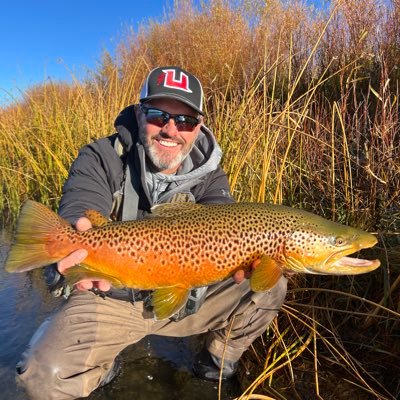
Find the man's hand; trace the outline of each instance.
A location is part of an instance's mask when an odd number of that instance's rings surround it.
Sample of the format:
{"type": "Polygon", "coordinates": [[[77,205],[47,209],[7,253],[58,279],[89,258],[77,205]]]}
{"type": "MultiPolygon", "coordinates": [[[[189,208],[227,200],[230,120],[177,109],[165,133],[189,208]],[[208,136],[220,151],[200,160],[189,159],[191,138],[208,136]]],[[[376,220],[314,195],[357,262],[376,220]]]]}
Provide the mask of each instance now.
{"type": "Polygon", "coordinates": [[[233,280],[234,278],[235,282],[239,284],[240,283],[245,279],[249,279],[251,276],[252,271],[260,264],[261,260],[260,259],[256,259],[252,264],[249,271],[239,270],[233,275],[233,280]]]}
{"type": "MultiPolygon", "coordinates": [[[[85,259],[87,255],[87,251],[83,249],[80,249],[73,252],[58,262],[57,267],[60,274],[64,274],[67,269],[81,262],[85,259]]],[[[110,290],[111,286],[110,281],[102,280],[94,281],[90,279],[83,279],[75,284],[75,287],[80,290],[86,290],[96,288],[102,291],[106,291],[110,290]]],[[[89,219],[85,217],[81,217],[83,218],[78,219],[75,226],[78,231],[85,231],[93,227],[89,219]]]]}

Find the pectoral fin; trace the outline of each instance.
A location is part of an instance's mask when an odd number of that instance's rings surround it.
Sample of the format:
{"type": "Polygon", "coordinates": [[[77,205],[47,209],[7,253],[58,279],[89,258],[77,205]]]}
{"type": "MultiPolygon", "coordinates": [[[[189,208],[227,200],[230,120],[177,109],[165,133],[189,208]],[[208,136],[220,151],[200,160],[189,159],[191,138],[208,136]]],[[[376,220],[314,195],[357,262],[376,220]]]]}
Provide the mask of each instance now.
{"type": "Polygon", "coordinates": [[[84,264],[80,264],[73,267],[67,269],[64,274],[67,280],[70,284],[74,284],[83,279],[100,280],[105,280],[109,281],[112,285],[117,288],[121,288],[125,286],[121,281],[114,277],[99,271],[94,270],[89,266],[84,264]]]}
{"type": "Polygon", "coordinates": [[[263,256],[259,265],[252,272],[250,280],[250,285],[252,290],[256,292],[266,291],[272,288],[278,281],[282,275],[282,270],[276,261],[271,258],[267,256],[263,256]]]}
{"type": "Polygon", "coordinates": [[[157,320],[160,320],[168,318],[180,310],[185,304],[187,300],[190,291],[187,287],[177,286],[168,287],[155,290],[152,296],[152,301],[153,311],[155,315],[157,320]]]}

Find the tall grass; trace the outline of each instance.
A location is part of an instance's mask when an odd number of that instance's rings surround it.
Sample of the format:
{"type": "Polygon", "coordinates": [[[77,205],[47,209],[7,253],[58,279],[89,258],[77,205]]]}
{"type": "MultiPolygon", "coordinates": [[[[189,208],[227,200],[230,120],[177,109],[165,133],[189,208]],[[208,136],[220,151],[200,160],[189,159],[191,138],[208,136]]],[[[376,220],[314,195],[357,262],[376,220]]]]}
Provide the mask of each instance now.
{"type": "Polygon", "coordinates": [[[399,349],[398,345],[400,281],[396,233],[400,227],[400,123],[399,87],[400,69],[400,1],[366,0],[361,3],[355,0],[333,1],[329,9],[320,12],[299,1],[235,1],[213,0],[198,7],[187,1],[177,1],[162,21],[151,21],[137,32],[127,32],[114,57],[106,52],[101,55],[100,66],[81,81],[74,79],[72,84],[52,82],[31,88],[25,92],[23,98],[0,111],[0,203],[3,226],[13,221],[21,203],[27,198],[34,198],[56,209],[69,166],[83,144],[113,132],[113,120],[123,107],[137,101],[141,83],[150,69],[157,65],[178,64],[199,76],[205,87],[206,123],[213,129],[224,151],[223,165],[228,174],[236,200],[283,203],[304,208],[338,221],[381,232],[383,269],[366,277],[292,280],[288,303],[274,325],[253,347],[244,360],[242,382],[250,387],[243,398],[252,398],[250,393],[268,394],[278,398],[323,398],[327,399],[368,398],[394,399],[399,397],[399,349]],[[346,380],[341,394],[330,383],[340,377],[346,380]],[[382,365],[386,363],[391,366],[385,375],[382,365]]]}

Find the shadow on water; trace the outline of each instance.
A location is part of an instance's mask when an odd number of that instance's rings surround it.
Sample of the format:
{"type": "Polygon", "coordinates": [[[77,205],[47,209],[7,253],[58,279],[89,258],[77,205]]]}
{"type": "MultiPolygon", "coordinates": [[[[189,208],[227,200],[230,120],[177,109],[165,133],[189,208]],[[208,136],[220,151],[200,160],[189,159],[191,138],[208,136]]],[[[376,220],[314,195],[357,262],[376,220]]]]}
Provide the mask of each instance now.
{"type": "MultiPolygon", "coordinates": [[[[197,337],[183,338],[170,338],[150,336],[140,342],[127,348],[122,354],[123,369],[120,375],[109,385],[92,393],[88,398],[94,400],[125,400],[135,398],[135,400],[198,400],[211,400],[218,399],[218,384],[203,381],[194,377],[191,371],[193,357],[201,346],[201,339],[197,337]]],[[[18,387],[15,380],[15,366],[34,332],[43,321],[56,309],[60,306],[63,300],[54,298],[48,293],[40,270],[19,274],[8,274],[3,267],[8,250],[9,237],[3,230],[0,234],[0,384],[2,400],[24,400],[28,399],[22,388],[18,387]]],[[[222,399],[229,399],[239,395],[237,388],[222,386],[222,399]]]]}

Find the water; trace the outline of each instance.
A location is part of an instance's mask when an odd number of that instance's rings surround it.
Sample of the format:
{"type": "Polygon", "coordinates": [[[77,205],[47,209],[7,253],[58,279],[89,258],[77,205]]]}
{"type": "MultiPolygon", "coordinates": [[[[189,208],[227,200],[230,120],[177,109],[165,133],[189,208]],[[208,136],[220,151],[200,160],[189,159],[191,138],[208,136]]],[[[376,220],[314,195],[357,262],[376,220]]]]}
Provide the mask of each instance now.
{"type": "MultiPolygon", "coordinates": [[[[122,354],[123,369],[121,373],[111,384],[92,393],[88,399],[105,400],[125,400],[134,398],[136,400],[211,400],[218,399],[218,384],[203,381],[193,376],[191,369],[194,356],[201,346],[201,338],[196,337],[186,338],[170,338],[151,336],[138,343],[127,348],[122,354]]],[[[18,387],[15,380],[15,366],[34,332],[44,319],[57,309],[63,300],[49,295],[40,270],[19,274],[9,274],[4,270],[3,265],[8,249],[9,238],[3,230],[0,234],[0,386],[1,390],[0,399],[5,400],[29,400],[22,388],[18,387]]],[[[222,388],[222,399],[230,399],[239,395],[238,389],[229,386],[222,388]]]]}
{"type": "MultiPolygon", "coordinates": [[[[109,385],[92,393],[89,400],[201,400],[211,400],[218,399],[218,389],[217,384],[200,380],[193,376],[191,369],[193,358],[201,346],[201,338],[170,338],[153,336],[127,348],[122,354],[123,365],[121,374],[109,385]]],[[[28,400],[22,388],[18,387],[15,381],[15,366],[34,332],[45,319],[61,305],[62,300],[50,296],[42,279],[42,271],[38,270],[23,274],[8,274],[3,267],[8,248],[9,240],[5,232],[0,231],[0,395],[0,400],[28,400]]],[[[237,387],[222,387],[221,399],[227,400],[239,396],[240,392],[237,387]]],[[[400,247],[397,240],[395,244],[397,251],[387,260],[393,272],[397,271],[400,247]]],[[[392,358],[387,356],[388,365],[397,365],[397,355],[392,358]]],[[[378,381],[385,385],[377,367],[369,367],[375,370],[378,381]]],[[[366,258],[379,258],[385,261],[385,253],[366,258]]],[[[391,373],[394,377],[398,369],[393,366],[391,373]]],[[[305,398],[310,398],[309,387],[305,392],[305,398]]],[[[394,335],[388,330],[385,334],[389,338],[394,335]]],[[[387,352],[390,348],[383,347],[382,351],[387,352]]],[[[386,377],[390,371],[384,371],[386,377]]],[[[379,354],[379,347],[375,354],[379,354]]],[[[354,396],[352,398],[366,398],[354,396]]]]}

